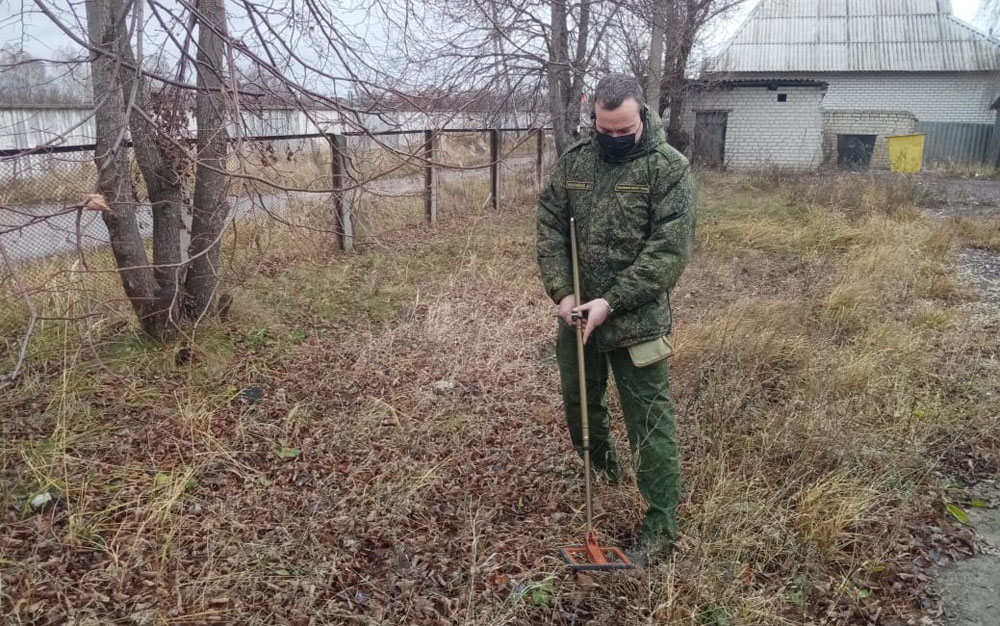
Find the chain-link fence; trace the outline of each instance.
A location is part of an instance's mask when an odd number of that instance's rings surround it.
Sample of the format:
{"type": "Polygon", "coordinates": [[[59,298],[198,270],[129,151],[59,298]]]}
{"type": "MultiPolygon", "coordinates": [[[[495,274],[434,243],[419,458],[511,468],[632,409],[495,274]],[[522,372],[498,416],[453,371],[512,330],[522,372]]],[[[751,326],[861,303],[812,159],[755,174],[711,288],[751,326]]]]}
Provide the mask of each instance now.
{"type": "MultiPolygon", "coordinates": [[[[229,219],[221,244],[220,269],[223,285],[248,285],[254,277],[271,272],[274,266],[300,258],[330,255],[467,211],[487,210],[532,200],[545,167],[553,161],[554,149],[545,134],[535,129],[475,129],[340,136],[306,135],[261,137],[234,141],[227,167],[229,219]]],[[[0,376],[16,359],[30,319],[37,318],[36,332],[46,332],[50,321],[72,319],[91,324],[128,323],[129,313],[101,212],[80,207],[98,187],[93,146],[0,151],[0,334],[0,376]]],[[[153,230],[152,215],[139,170],[131,158],[137,225],[149,248],[153,230]]],[[[190,176],[186,191],[190,199],[194,180],[190,176]]]]}

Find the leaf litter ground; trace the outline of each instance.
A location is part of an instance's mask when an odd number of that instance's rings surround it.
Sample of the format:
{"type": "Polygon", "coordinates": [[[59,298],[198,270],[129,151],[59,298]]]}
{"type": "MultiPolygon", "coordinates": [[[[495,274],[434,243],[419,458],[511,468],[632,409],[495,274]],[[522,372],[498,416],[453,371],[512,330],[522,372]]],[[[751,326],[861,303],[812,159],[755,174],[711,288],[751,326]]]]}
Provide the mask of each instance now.
{"type": "MultiPolygon", "coordinates": [[[[371,242],[360,255],[301,263],[275,262],[257,284],[237,292],[231,321],[199,330],[191,342],[162,348],[108,331],[93,350],[65,340],[58,358],[32,372],[18,396],[0,400],[4,429],[0,607],[7,623],[474,624],[902,624],[940,617],[940,601],[926,581],[926,568],[941,560],[975,554],[982,546],[970,529],[946,514],[940,502],[962,500],[949,481],[974,461],[977,477],[995,469],[995,449],[988,440],[972,450],[964,433],[942,450],[938,473],[869,503],[855,518],[836,527],[837,495],[858,483],[825,456],[814,482],[786,475],[798,467],[794,448],[755,455],[780,460],[776,466],[753,469],[755,452],[722,450],[733,437],[755,443],[766,411],[798,402],[793,379],[802,363],[751,345],[773,361],[762,365],[695,350],[675,362],[675,391],[689,492],[682,507],[683,535],[672,561],[648,571],[574,578],[556,558],[556,548],[582,538],[582,479],[564,433],[552,341],[556,322],[534,274],[531,210],[496,215],[477,213],[371,242]],[[732,366],[753,372],[752,394],[721,384],[732,366]],[[745,493],[735,500],[724,493],[729,483],[745,493]],[[30,501],[41,493],[52,498],[36,508],[30,501]],[[709,416],[742,414],[744,421],[709,416]]],[[[679,291],[678,324],[710,330],[718,311],[749,302],[809,294],[821,288],[825,258],[806,264],[764,244],[743,258],[714,261],[711,221],[699,257],[679,291]]],[[[643,505],[631,481],[620,487],[597,484],[597,522],[609,541],[629,541],[643,505]]],[[[740,180],[708,180],[732,193],[781,194],[740,180]]],[[[726,200],[709,192],[706,204],[726,200]]]]}

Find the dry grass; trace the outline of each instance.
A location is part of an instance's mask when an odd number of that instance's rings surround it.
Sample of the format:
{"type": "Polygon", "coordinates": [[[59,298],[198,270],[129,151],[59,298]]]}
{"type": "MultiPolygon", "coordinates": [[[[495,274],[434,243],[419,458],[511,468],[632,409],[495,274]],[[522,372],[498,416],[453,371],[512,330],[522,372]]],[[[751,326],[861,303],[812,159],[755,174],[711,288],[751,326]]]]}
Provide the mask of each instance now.
{"type": "Polygon", "coordinates": [[[992,221],[972,219],[964,217],[956,217],[951,219],[949,223],[955,235],[967,244],[973,247],[996,252],[1000,252],[1000,221],[992,221]]]}
{"type": "Polygon", "coordinates": [[[80,201],[80,189],[94,189],[96,185],[96,169],[92,161],[85,160],[89,153],[67,155],[71,158],[59,159],[53,158],[42,164],[38,161],[39,157],[29,157],[26,161],[30,166],[25,169],[18,169],[18,163],[9,162],[4,164],[2,180],[4,184],[0,188],[0,205],[30,205],[40,203],[54,203],[58,206],[74,204],[80,201]]]}
{"type": "MultiPolygon", "coordinates": [[[[579,467],[564,438],[554,358],[552,309],[536,282],[531,210],[477,211],[485,187],[461,183],[443,210],[439,228],[414,227],[373,238],[353,258],[291,244],[277,231],[255,254],[258,276],[234,291],[233,318],[201,328],[183,343],[157,348],[110,325],[53,324],[45,337],[51,357],[34,363],[16,397],[2,398],[0,604],[10,623],[57,621],[429,624],[848,624],[916,612],[921,598],[896,576],[912,574],[921,523],[950,538],[956,531],[921,494],[948,492],[956,450],[982,453],[995,443],[997,381],[979,355],[996,349],[992,336],[969,325],[948,257],[964,233],[916,214],[904,188],[888,191],[867,180],[848,194],[813,181],[725,176],[703,179],[697,256],[676,292],[678,354],[672,372],[686,479],[681,538],[675,559],[648,572],[574,580],[555,559],[555,547],[579,538],[583,522],[579,467]],[[44,491],[57,497],[56,505],[34,514],[26,501],[44,491]],[[79,340],[82,331],[94,338],[96,354],[79,340]]],[[[600,527],[612,539],[629,536],[642,511],[635,487],[597,486],[600,527]]],[[[510,188],[511,206],[528,206],[529,189],[510,188]]]]}
{"type": "MultiPolygon", "coordinates": [[[[233,176],[229,192],[235,196],[245,196],[257,193],[274,193],[283,189],[328,189],[331,185],[331,152],[327,139],[248,141],[230,153],[227,169],[233,176]]],[[[61,159],[32,157],[24,159],[24,163],[10,162],[3,171],[0,204],[23,205],[46,203],[59,205],[78,201],[80,189],[93,189],[96,185],[96,171],[88,152],[72,153],[61,159]]],[[[380,138],[385,142],[399,141],[395,147],[382,146],[368,138],[351,138],[347,155],[349,174],[354,180],[368,184],[376,179],[399,178],[420,175],[423,171],[423,134],[380,138]]],[[[444,165],[458,168],[484,166],[489,162],[489,136],[484,133],[450,133],[439,136],[437,159],[444,165]]],[[[532,157],[535,149],[535,137],[522,138],[506,132],[503,136],[503,154],[509,158],[532,157]]],[[[146,200],[145,186],[135,162],[131,160],[133,182],[138,199],[146,200]]],[[[189,192],[193,191],[194,177],[187,177],[189,192]]],[[[547,141],[547,151],[552,152],[551,141],[547,141]]]]}

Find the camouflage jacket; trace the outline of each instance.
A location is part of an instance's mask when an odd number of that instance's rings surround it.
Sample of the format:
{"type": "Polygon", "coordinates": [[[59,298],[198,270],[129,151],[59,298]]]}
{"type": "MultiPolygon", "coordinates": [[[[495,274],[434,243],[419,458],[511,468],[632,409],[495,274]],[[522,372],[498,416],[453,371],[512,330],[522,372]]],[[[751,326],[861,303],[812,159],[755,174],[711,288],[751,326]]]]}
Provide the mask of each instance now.
{"type": "Polygon", "coordinates": [[[582,141],[570,147],[560,158],[548,184],[540,194],[537,221],[537,258],[544,286],[555,303],[573,292],[569,229],[570,216],[576,218],[583,302],[604,297],[614,311],[593,336],[600,351],[608,351],[647,341],[668,334],[671,329],[670,290],[674,287],[689,259],[693,245],[696,205],[694,181],[685,158],[666,143],[661,122],[652,115],[635,149],[623,159],[613,162],[603,160],[595,139],[582,141]]]}

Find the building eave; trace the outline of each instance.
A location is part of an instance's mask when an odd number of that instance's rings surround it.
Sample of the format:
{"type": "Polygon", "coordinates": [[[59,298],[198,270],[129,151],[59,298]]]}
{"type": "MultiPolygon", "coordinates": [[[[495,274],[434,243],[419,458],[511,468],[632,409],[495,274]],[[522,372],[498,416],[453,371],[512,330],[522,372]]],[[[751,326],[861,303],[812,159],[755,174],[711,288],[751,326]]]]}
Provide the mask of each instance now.
{"type": "Polygon", "coordinates": [[[763,87],[773,90],[796,87],[826,89],[830,83],[825,81],[812,79],[776,78],[761,77],[763,78],[708,80],[697,80],[688,82],[688,88],[692,88],[709,90],[715,88],[726,88],[724,89],[763,87]]]}

